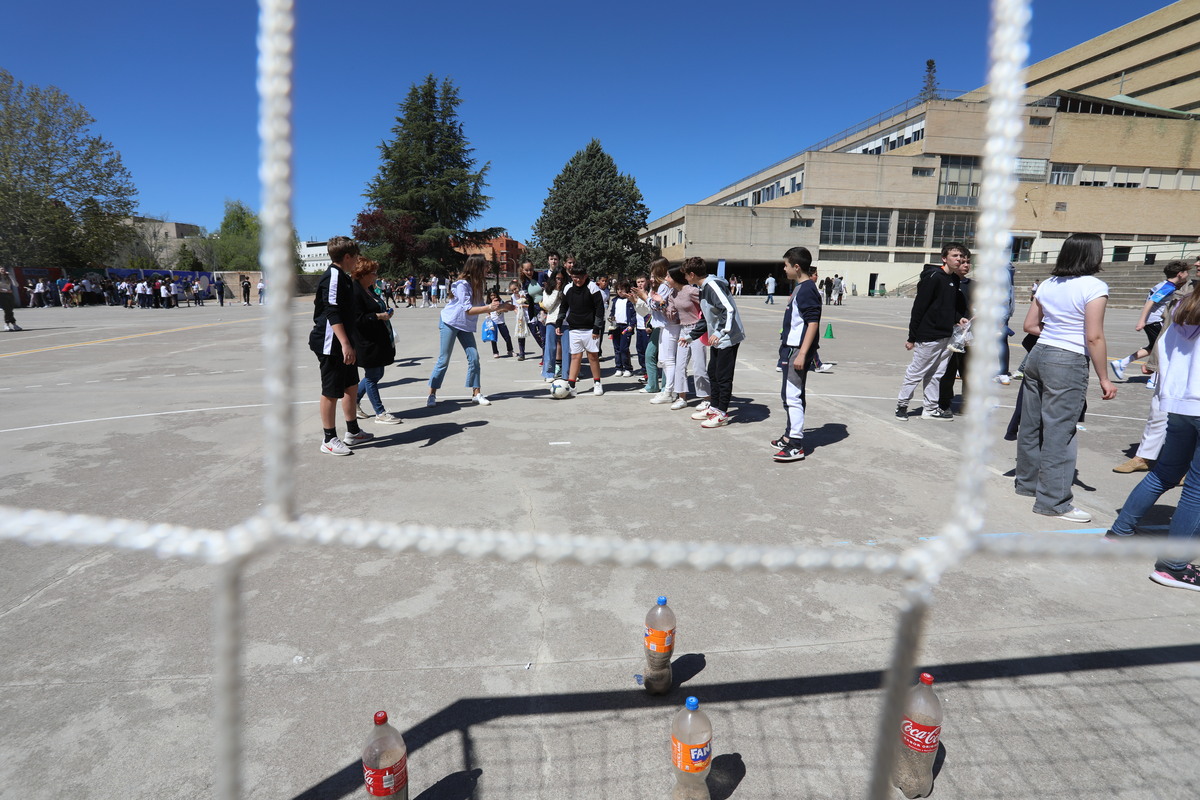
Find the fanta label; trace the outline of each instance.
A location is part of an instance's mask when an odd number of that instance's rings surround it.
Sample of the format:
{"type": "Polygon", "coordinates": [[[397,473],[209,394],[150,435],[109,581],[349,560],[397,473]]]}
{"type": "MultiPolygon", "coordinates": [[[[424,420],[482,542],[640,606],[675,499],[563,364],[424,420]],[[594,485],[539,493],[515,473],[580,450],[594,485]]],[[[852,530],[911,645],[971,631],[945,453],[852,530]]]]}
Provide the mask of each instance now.
{"type": "Polygon", "coordinates": [[[919,724],[904,716],[902,723],[902,735],[904,744],[913,751],[925,753],[934,752],[938,749],[941,726],[927,726],[919,724]]]}
{"type": "Polygon", "coordinates": [[[395,795],[403,790],[407,784],[407,757],[403,756],[399,761],[387,768],[371,768],[364,766],[364,782],[368,795],[384,797],[395,795]]]}
{"type": "Polygon", "coordinates": [[[673,650],[675,635],[675,629],[664,631],[649,628],[645,628],[644,637],[644,643],[647,650],[659,653],[668,652],[673,650]]]}
{"type": "Polygon", "coordinates": [[[673,763],[676,768],[684,772],[695,773],[701,772],[709,768],[711,759],[711,740],[700,744],[684,744],[672,735],[672,749],[673,763]]]}

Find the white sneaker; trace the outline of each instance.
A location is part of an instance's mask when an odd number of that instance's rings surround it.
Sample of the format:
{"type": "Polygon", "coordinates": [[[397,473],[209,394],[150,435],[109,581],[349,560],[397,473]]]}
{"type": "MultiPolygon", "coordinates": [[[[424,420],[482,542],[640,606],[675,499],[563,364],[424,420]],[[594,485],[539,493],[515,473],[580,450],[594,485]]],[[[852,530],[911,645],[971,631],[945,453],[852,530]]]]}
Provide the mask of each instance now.
{"type": "Polygon", "coordinates": [[[347,433],[343,439],[344,445],[353,446],[369,441],[374,438],[374,434],[359,430],[361,431],[354,433],[347,433]]]}
{"type": "Polygon", "coordinates": [[[350,456],[352,452],[339,438],[335,437],[327,442],[323,442],[321,446],[321,453],[339,456],[350,456]]]}
{"type": "Polygon", "coordinates": [[[5,323],[5,330],[8,331],[12,331],[13,327],[11,323],[5,323]]]}
{"type": "Polygon", "coordinates": [[[652,404],[662,404],[671,403],[674,399],[674,394],[665,390],[662,390],[649,401],[652,404]]]}
{"type": "Polygon", "coordinates": [[[703,409],[699,409],[691,415],[691,419],[699,421],[707,420],[711,416],[717,412],[710,408],[705,408],[703,409]]]}
{"type": "Polygon", "coordinates": [[[377,423],[393,425],[402,423],[402,419],[393,413],[385,412],[385,413],[378,415],[374,418],[377,423]]]}
{"type": "Polygon", "coordinates": [[[1000,374],[994,377],[995,382],[1001,385],[1006,385],[1006,386],[1011,384],[1011,377],[1006,374],[1000,374]]]}
{"type": "Polygon", "coordinates": [[[671,406],[671,410],[680,410],[687,407],[687,401],[681,397],[677,397],[674,402],[671,406]]]}
{"type": "Polygon", "coordinates": [[[598,383],[593,386],[593,395],[599,396],[604,394],[604,390],[601,384],[598,383]]]}
{"type": "Polygon", "coordinates": [[[356,408],[356,413],[357,419],[368,419],[373,415],[367,414],[362,408],[360,401],[356,408]]]}
{"type": "Polygon", "coordinates": [[[638,393],[653,394],[657,395],[658,393],[651,390],[645,386],[643,386],[636,390],[638,393]]]}
{"type": "Polygon", "coordinates": [[[706,428],[712,428],[721,427],[729,424],[730,418],[728,414],[719,412],[714,410],[712,414],[708,418],[701,423],[701,427],[706,428]]]}
{"type": "Polygon", "coordinates": [[[711,406],[711,402],[707,399],[702,399],[697,406],[697,411],[707,411],[711,406]]]}
{"type": "Polygon", "coordinates": [[[833,364],[828,363],[823,363],[815,372],[822,373],[831,373],[833,364]]]}
{"type": "Polygon", "coordinates": [[[473,396],[473,402],[478,405],[485,406],[491,405],[491,401],[485,396],[481,393],[480,393],[473,396]]]}

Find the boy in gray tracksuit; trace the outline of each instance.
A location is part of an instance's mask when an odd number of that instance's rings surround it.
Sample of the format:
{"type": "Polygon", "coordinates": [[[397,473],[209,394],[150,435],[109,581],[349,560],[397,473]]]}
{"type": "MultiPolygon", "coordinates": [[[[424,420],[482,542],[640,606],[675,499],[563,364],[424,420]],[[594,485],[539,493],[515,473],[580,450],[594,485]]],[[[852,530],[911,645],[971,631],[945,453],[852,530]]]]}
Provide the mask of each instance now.
{"type": "Polygon", "coordinates": [[[711,406],[707,410],[694,413],[691,418],[702,420],[701,427],[714,428],[727,425],[729,421],[728,408],[732,391],[733,378],[739,344],[745,337],[744,328],[729,286],[723,279],[708,275],[706,262],[701,257],[691,257],[684,261],[683,270],[688,282],[699,289],[702,316],[693,329],[691,335],[695,339],[707,334],[709,342],[708,374],[712,388],[711,406]]]}

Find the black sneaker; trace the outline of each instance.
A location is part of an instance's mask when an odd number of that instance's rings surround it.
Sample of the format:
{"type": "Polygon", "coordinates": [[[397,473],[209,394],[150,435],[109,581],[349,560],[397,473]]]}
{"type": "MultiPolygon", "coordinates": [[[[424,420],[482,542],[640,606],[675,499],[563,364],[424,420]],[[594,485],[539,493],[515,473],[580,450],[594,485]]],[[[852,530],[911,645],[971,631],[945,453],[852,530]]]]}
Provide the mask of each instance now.
{"type": "Polygon", "coordinates": [[[790,442],[785,434],[776,439],[772,440],[770,444],[772,448],[777,450],[782,449],[789,445],[790,442]]]}
{"type": "Polygon", "coordinates": [[[951,420],[954,418],[954,414],[946,409],[936,408],[932,410],[923,410],[921,417],[924,419],[930,419],[951,420]]]}
{"type": "Polygon", "coordinates": [[[802,448],[795,446],[791,444],[787,444],[779,449],[773,456],[773,460],[777,462],[785,462],[800,461],[805,459],[805,454],[802,448]]]}
{"type": "Polygon", "coordinates": [[[1111,542],[1120,541],[1129,541],[1133,539],[1135,535],[1134,533],[1126,534],[1119,534],[1109,528],[1103,536],[1103,540],[1111,542]]]}
{"type": "Polygon", "coordinates": [[[1157,568],[1149,576],[1150,580],[1165,586],[1186,589],[1194,591],[1200,591],[1200,572],[1194,564],[1187,564],[1180,571],[1167,568],[1157,568]]]}
{"type": "Polygon", "coordinates": [[[907,421],[909,416],[907,404],[898,404],[894,415],[899,419],[907,421]]]}

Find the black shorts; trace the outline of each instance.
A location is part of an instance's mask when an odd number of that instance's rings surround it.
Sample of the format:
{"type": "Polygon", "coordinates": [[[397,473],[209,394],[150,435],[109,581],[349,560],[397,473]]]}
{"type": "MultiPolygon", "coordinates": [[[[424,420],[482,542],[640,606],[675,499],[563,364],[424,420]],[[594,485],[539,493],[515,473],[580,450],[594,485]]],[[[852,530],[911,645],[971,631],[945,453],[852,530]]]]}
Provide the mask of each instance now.
{"type": "Polygon", "coordinates": [[[318,354],[322,387],[321,392],[322,396],[335,399],[343,397],[347,388],[359,384],[359,376],[357,366],[344,364],[341,354],[331,356],[318,354]]]}
{"type": "Polygon", "coordinates": [[[1148,349],[1152,350],[1162,330],[1162,322],[1155,322],[1153,323],[1148,323],[1144,326],[1143,331],[1146,335],[1148,339],[1148,349]]]}

